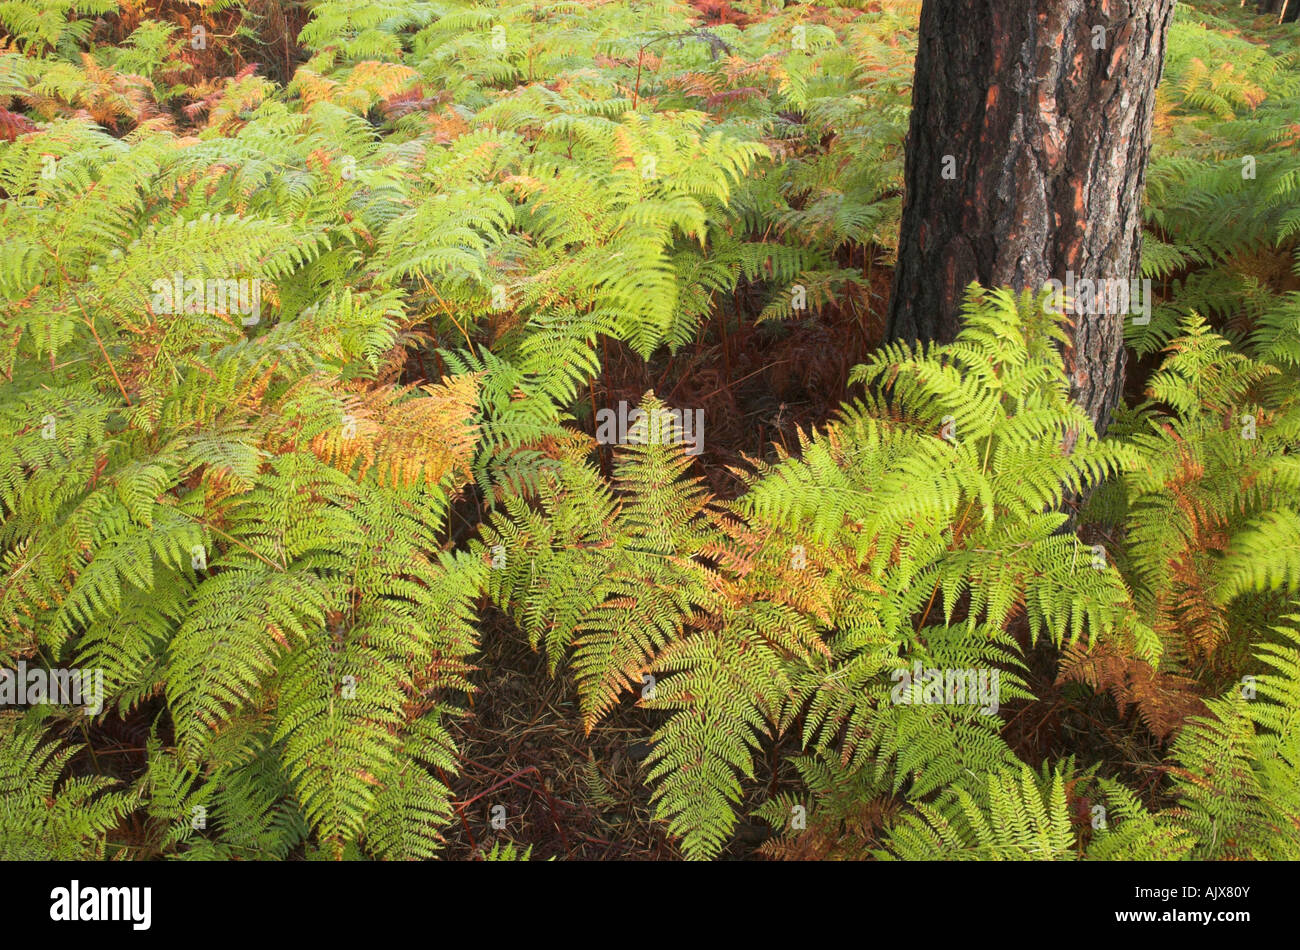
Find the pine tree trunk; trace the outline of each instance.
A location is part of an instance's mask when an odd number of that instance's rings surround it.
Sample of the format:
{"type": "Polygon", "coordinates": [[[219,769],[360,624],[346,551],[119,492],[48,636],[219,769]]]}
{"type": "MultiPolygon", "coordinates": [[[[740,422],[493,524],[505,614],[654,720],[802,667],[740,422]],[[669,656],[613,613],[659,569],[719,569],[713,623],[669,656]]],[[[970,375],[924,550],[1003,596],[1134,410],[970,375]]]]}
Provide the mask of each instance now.
{"type": "Polygon", "coordinates": [[[1300,0],[1258,0],[1257,9],[1258,14],[1281,14],[1279,22],[1295,22],[1300,19],[1300,0]]]}
{"type": "MultiPolygon", "coordinates": [[[[948,341],[956,334],[963,291],[970,282],[1038,291],[1048,279],[1127,280],[1138,276],[1141,245],[1141,211],[1155,100],[1175,0],[925,0],[922,10],[906,162],[906,194],[889,321],[891,339],[948,341]]],[[[1065,359],[1076,397],[1103,431],[1123,389],[1123,314],[1077,315],[1065,359]]]]}

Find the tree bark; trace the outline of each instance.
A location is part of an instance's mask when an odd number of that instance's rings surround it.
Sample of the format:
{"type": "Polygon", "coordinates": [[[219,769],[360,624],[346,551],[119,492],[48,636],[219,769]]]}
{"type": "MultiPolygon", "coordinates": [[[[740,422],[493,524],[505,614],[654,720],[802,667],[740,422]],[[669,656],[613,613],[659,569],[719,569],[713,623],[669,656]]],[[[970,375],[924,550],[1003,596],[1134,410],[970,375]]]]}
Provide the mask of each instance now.
{"type": "MultiPolygon", "coordinates": [[[[926,0],[922,8],[906,163],[906,192],[888,327],[890,339],[950,341],[956,333],[964,289],[971,282],[1039,291],[1049,279],[1125,280],[1139,276],[1142,204],[1155,100],[1175,0],[926,0]]],[[[1125,356],[1122,340],[1124,314],[1077,315],[1064,355],[1075,397],[1103,432],[1122,391],[1125,356]]]]}
{"type": "Polygon", "coordinates": [[[1258,14],[1282,14],[1281,22],[1295,22],[1300,19],[1300,0],[1258,0],[1256,6],[1258,14]]]}

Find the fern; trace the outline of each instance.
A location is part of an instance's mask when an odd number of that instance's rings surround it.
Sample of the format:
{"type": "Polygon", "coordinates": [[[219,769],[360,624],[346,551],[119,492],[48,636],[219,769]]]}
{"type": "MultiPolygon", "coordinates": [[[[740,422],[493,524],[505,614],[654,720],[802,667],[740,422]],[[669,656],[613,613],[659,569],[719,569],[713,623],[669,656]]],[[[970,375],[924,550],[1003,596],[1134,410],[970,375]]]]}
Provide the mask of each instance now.
{"type": "Polygon", "coordinates": [[[109,778],[92,776],[64,777],[64,771],[78,748],[43,740],[40,713],[21,715],[6,710],[0,717],[0,854],[7,860],[91,860],[106,857],[105,837],[134,806],[133,795],[117,789],[109,778]]]}
{"type": "Polygon", "coordinates": [[[1293,861],[1300,850],[1300,752],[1296,716],[1300,705],[1300,638],[1292,627],[1276,628],[1282,642],[1262,645],[1258,657],[1268,670],[1218,700],[1208,702],[1212,716],[1196,719],[1182,731],[1172,753],[1180,802],[1172,816],[1198,839],[1193,856],[1201,858],[1246,858],[1293,861]]]}

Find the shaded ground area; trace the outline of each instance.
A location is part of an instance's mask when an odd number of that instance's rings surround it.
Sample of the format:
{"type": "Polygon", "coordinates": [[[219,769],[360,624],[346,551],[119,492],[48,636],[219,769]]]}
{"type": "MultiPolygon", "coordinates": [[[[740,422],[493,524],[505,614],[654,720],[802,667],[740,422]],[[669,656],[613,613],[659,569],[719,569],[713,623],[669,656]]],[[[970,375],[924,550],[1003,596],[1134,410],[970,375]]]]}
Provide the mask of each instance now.
{"type": "MultiPolygon", "coordinates": [[[[545,654],[532,651],[510,618],[488,608],[481,628],[480,691],[473,697],[470,715],[454,727],[461,750],[461,774],[445,778],[455,794],[459,821],[447,828],[447,859],[473,858],[500,841],[533,848],[533,859],[650,860],[680,857],[661,825],[651,820],[650,792],[644,784],[649,738],[664,715],[636,708],[631,693],[589,736],[584,733],[572,679],[562,668],[554,678],[547,672],[545,654]]],[[[693,344],[672,355],[662,352],[647,362],[614,341],[602,340],[604,373],[590,387],[598,408],[615,407],[621,399],[635,405],[650,388],[673,407],[704,410],[707,429],[695,470],[721,499],[737,496],[742,485],[729,466],[744,466],[745,457],[771,457],[773,442],[796,448],[799,428],[807,432],[829,420],[848,393],[848,373],[881,343],[892,270],[873,261],[870,273],[871,298],[857,294],[795,322],[756,326],[754,319],[763,307],[763,287],[743,285],[715,308],[714,318],[693,344]]],[[[756,773],[758,780],[742,814],[797,778],[770,743],[756,773]]],[[[748,858],[770,834],[765,824],[743,823],[723,857],[748,858]]],[[[844,257],[861,266],[869,251],[851,248],[844,257]]],[[[472,521],[477,506],[461,505],[457,508],[472,521]]],[[[458,536],[471,525],[457,524],[458,536]]]]}

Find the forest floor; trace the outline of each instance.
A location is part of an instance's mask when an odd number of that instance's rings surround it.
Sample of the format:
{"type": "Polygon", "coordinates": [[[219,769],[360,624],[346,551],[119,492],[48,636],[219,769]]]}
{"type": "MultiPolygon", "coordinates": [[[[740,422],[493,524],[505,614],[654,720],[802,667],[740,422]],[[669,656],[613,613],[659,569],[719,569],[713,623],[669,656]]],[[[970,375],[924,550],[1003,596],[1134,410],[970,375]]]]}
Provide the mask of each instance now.
{"type": "MultiPolygon", "coordinates": [[[[500,841],[531,849],[532,859],[655,860],[681,857],[661,822],[654,822],[645,766],[650,736],[665,714],[638,708],[630,694],[588,734],[570,669],[549,670],[545,651],[533,649],[521,629],[484,599],[473,694],[466,700],[470,712],[451,727],[459,752],[458,773],[440,775],[451,790],[456,819],[445,830],[447,859],[474,859],[500,841]]],[[[721,502],[737,497],[743,487],[737,472],[754,460],[797,449],[803,435],[827,422],[852,394],[848,382],[851,368],[866,361],[884,342],[892,274],[885,248],[847,243],[834,254],[836,265],[863,275],[844,294],[797,319],[761,323],[765,290],[742,279],[734,292],[715,298],[709,319],[689,345],[645,359],[617,341],[601,338],[601,371],[589,388],[591,415],[577,421],[592,433],[596,409],[638,403],[650,389],[669,404],[702,410],[711,428],[691,470],[721,502]]],[[[1031,645],[1027,630],[1019,631],[1036,700],[1005,705],[1003,736],[1025,762],[1035,765],[1073,755],[1083,762],[1102,762],[1152,805],[1165,767],[1162,745],[1108,694],[1057,681],[1060,654],[1048,644],[1031,645]]],[[[160,716],[164,704],[159,697],[145,702],[125,722],[112,714],[92,728],[73,770],[130,779],[144,771],[149,723],[160,716]]],[[[741,815],[781,791],[801,787],[790,758],[797,744],[797,729],[765,743],[741,815]]],[[[764,849],[769,826],[744,817],[721,857],[737,860],[778,856],[816,856],[764,849]]],[[[307,58],[292,39],[304,25],[282,14],[267,29],[283,38],[282,61],[269,60],[262,73],[283,83],[307,58]]],[[[761,19],[754,5],[715,0],[688,0],[702,15],[703,25],[732,24],[743,28],[761,19]]],[[[471,535],[483,511],[468,494],[457,505],[456,539],[471,535]]],[[[1136,403],[1156,361],[1154,355],[1130,368],[1128,398],[1136,403]]],[[[231,74],[253,66],[246,56],[227,50],[228,61],[201,64],[211,74],[231,74]]],[[[430,375],[419,350],[411,349],[402,383],[424,383],[430,375]]],[[[1281,274],[1271,281],[1279,293],[1300,288],[1300,275],[1286,272],[1287,253],[1277,252],[1281,274]]],[[[864,822],[879,819],[864,802],[864,822]]],[[[600,459],[609,475],[610,458],[600,459]]]]}

